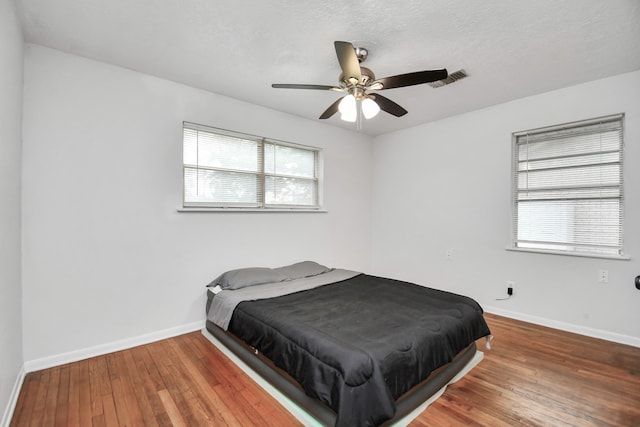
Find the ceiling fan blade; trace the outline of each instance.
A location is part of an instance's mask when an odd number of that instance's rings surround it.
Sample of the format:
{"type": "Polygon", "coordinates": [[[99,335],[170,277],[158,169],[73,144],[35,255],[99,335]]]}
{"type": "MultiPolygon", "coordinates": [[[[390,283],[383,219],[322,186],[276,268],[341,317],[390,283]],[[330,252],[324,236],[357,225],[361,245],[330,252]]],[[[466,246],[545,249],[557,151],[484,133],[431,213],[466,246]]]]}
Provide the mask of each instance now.
{"type": "Polygon", "coordinates": [[[408,86],[421,84],[446,79],[448,75],[447,69],[441,69],[439,70],[429,70],[410,73],[387,77],[375,80],[371,85],[378,83],[382,84],[382,89],[388,89],[408,86]]]}
{"type": "Polygon", "coordinates": [[[339,63],[342,70],[342,75],[345,80],[351,80],[356,79],[352,83],[360,82],[362,78],[361,74],[360,65],[352,43],[341,41],[335,41],[334,44],[339,63]]]}
{"type": "Polygon", "coordinates": [[[345,97],[342,97],[338,99],[325,110],[319,118],[320,119],[327,119],[329,118],[337,112],[338,112],[339,108],[338,109],[340,101],[345,97]]]}
{"type": "Polygon", "coordinates": [[[301,84],[272,84],[272,88],[298,89],[308,89],[323,90],[327,90],[342,91],[342,89],[338,87],[325,85],[301,84]]]}
{"type": "Polygon", "coordinates": [[[407,114],[407,110],[402,107],[393,101],[381,95],[377,94],[371,94],[367,96],[369,96],[377,103],[381,110],[382,110],[397,117],[400,117],[407,114]]]}

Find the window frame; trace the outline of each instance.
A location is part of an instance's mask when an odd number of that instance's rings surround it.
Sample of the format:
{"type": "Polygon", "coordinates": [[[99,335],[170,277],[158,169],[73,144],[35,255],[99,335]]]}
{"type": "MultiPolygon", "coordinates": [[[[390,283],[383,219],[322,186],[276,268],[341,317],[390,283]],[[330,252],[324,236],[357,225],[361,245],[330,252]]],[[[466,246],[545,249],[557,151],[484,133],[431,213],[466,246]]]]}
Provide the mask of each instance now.
{"type": "Polygon", "coordinates": [[[183,120],[182,132],[182,206],[177,210],[183,212],[308,212],[326,212],[323,208],[323,187],[324,179],[323,173],[324,165],[322,148],[263,137],[195,123],[183,120]],[[186,180],[186,170],[195,168],[196,172],[201,169],[215,170],[215,168],[189,164],[185,163],[185,133],[187,129],[257,142],[256,159],[259,168],[254,172],[241,172],[255,175],[259,185],[256,202],[209,202],[187,201],[186,180]],[[265,146],[270,144],[279,147],[289,147],[314,153],[314,177],[305,177],[290,175],[275,172],[267,172],[265,166],[265,146]],[[267,195],[266,182],[269,177],[280,177],[300,179],[312,182],[315,195],[314,204],[310,205],[267,203],[267,195]]]}
{"type": "MultiPolygon", "coordinates": [[[[511,152],[511,234],[510,243],[506,249],[516,251],[572,256],[625,260],[631,259],[624,251],[624,156],[624,113],[595,118],[512,133],[511,152]],[[533,135],[549,135],[554,132],[563,131],[574,132],[578,129],[584,129],[588,126],[603,123],[619,123],[620,142],[619,147],[619,182],[615,188],[619,190],[618,228],[619,232],[617,249],[617,253],[600,253],[595,250],[591,251],[585,250],[581,251],[574,248],[565,250],[536,247],[525,247],[518,245],[522,242],[518,238],[518,205],[519,201],[518,194],[523,189],[519,188],[518,178],[519,148],[522,143],[520,138],[533,135]]],[[[566,242],[566,246],[580,246],[580,244],[566,242]]],[[[600,160],[597,166],[607,165],[606,161],[600,160]]],[[[538,239],[537,244],[544,246],[546,242],[538,239]]],[[[580,200],[579,197],[568,198],[575,201],[580,200]]],[[[574,156],[586,155],[586,151],[574,156]]],[[[570,169],[572,166],[566,166],[562,169],[570,169]]],[[[607,188],[599,184],[598,188],[607,188]]],[[[562,245],[561,241],[554,244],[562,245]]],[[[535,245],[536,241],[529,242],[535,245]]],[[[593,247],[598,246],[594,243],[593,247]]]]}

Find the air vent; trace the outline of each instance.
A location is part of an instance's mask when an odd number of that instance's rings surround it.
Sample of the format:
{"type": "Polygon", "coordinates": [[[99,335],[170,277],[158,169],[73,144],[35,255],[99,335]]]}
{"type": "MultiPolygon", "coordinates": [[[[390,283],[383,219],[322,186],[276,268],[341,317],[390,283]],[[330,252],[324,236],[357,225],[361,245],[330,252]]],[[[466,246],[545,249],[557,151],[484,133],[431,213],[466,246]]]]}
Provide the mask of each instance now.
{"type": "Polygon", "coordinates": [[[440,80],[428,83],[432,88],[438,88],[455,82],[468,76],[465,71],[461,69],[453,73],[449,74],[447,78],[440,80]]]}

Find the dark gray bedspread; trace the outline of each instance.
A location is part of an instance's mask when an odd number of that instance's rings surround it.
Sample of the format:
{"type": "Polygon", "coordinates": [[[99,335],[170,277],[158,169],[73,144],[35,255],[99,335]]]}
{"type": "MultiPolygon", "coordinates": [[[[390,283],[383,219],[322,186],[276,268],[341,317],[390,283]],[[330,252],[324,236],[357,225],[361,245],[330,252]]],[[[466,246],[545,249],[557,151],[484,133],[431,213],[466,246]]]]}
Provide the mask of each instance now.
{"type": "Polygon", "coordinates": [[[480,306],[470,298],[405,282],[361,274],[345,281],[271,299],[242,302],[237,306],[228,330],[260,351],[299,382],[307,394],[325,403],[337,413],[336,426],[375,426],[394,416],[396,399],[424,379],[435,369],[451,361],[455,355],[477,339],[490,334],[480,306]]]}

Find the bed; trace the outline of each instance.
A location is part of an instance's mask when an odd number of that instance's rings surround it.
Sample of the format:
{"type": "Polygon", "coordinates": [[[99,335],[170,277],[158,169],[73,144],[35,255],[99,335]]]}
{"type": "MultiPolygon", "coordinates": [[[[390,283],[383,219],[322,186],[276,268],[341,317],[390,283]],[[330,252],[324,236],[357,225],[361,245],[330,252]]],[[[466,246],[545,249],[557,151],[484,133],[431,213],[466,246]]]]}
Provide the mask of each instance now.
{"type": "Polygon", "coordinates": [[[470,298],[402,281],[368,275],[344,269],[330,269],[311,260],[279,268],[250,268],[227,271],[208,285],[206,330],[279,390],[324,425],[347,426],[371,426],[386,425],[406,415],[445,386],[477,355],[475,340],[491,336],[481,307],[470,298]]]}

